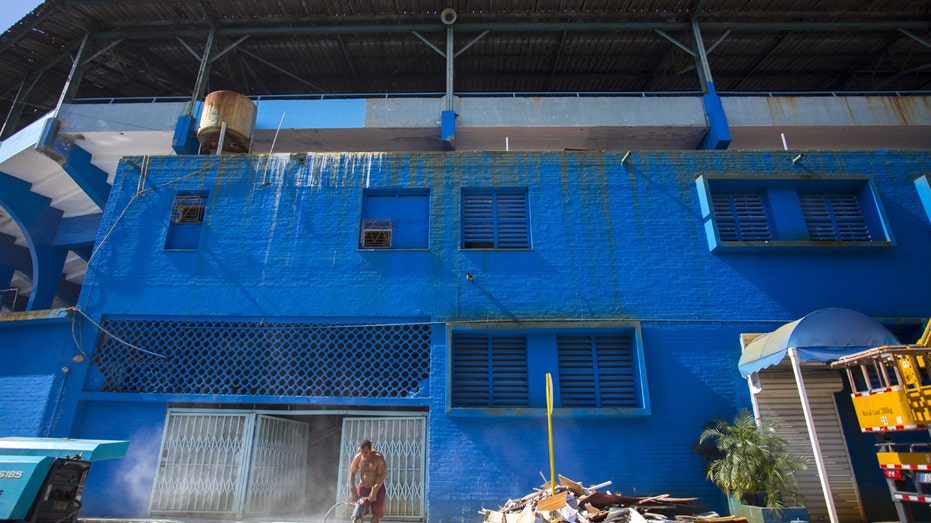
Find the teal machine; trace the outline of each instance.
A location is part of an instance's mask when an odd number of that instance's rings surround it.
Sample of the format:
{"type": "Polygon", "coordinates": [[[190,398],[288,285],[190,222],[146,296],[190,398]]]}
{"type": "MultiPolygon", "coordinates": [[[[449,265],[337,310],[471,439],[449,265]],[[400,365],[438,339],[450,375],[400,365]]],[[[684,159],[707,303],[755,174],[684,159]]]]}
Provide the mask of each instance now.
{"type": "Polygon", "coordinates": [[[81,506],[81,498],[85,481],[92,461],[126,456],[129,441],[34,438],[0,438],[0,521],[11,521],[35,523],[74,523],[81,506]]]}

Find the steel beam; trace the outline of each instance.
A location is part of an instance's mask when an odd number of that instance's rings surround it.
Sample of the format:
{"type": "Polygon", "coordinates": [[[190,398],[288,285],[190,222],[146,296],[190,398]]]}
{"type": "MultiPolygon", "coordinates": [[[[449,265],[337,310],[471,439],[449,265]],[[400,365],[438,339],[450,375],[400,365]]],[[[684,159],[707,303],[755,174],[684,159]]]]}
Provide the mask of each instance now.
{"type": "MultiPolygon", "coordinates": [[[[320,19],[288,19],[290,25],[274,26],[251,26],[219,27],[214,29],[216,36],[266,35],[283,34],[291,35],[312,34],[355,34],[437,32],[445,30],[447,26],[435,23],[413,24],[368,24],[329,26],[315,25],[320,23],[320,19]]],[[[775,31],[860,32],[895,31],[899,30],[914,31],[931,30],[931,22],[918,20],[851,22],[702,22],[702,30],[719,31],[771,32],[775,31]]],[[[686,31],[691,29],[691,22],[538,22],[456,23],[457,29],[464,32],[496,31],[500,32],[565,31],[570,32],[663,31],[686,31]]],[[[95,33],[97,40],[110,40],[120,38],[145,39],[171,39],[180,36],[201,36],[210,31],[209,27],[186,29],[166,30],[169,24],[136,24],[122,28],[117,24],[95,33]]]]}
{"type": "Polygon", "coordinates": [[[695,47],[693,56],[696,61],[696,66],[702,88],[705,94],[709,93],[707,85],[714,83],[708,63],[707,54],[704,45],[701,33],[697,20],[692,20],[691,24],[694,46],[695,47]]]}
{"type": "Polygon", "coordinates": [[[446,50],[445,54],[446,64],[446,91],[445,110],[449,111],[453,110],[453,95],[454,73],[454,59],[455,55],[454,48],[454,30],[452,25],[448,25],[446,33],[446,50]]]}
{"type": "Polygon", "coordinates": [[[210,57],[214,44],[216,33],[215,29],[211,27],[208,34],[204,51],[201,57],[201,61],[191,99],[186,114],[192,116],[194,106],[199,99],[203,97],[206,86],[206,78],[209,73],[210,57]]]}
{"type": "Polygon", "coordinates": [[[76,55],[73,59],[73,63],[55,108],[52,114],[56,119],[63,104],[73,99],[75,93],[83,75],[81,66],[83,61],[83,56],[90,38],[90,32],[85,32],[76,55]]]}
{"type": "Polygon", "coordinates": [[[899,28],[899,31],[909,37],[927,47],[931,48],[931,43],[919,37],[907,29],[899,28]]]}
{"type": "MultiPolygon", "coordinates": [[[[16,94],[11,102],[10,108],[4,120],[2,127],[0,127],[0,140],[4,137],[7,126],[14,117],[18,120],[18,116],[15,116],[17,112],[17,106],[20,102],[21,95],[26,84],[26,79],[24,78],[19,84],[16,94]]],[[[21,107],[18,112],[21,113],[21,107]]]]}

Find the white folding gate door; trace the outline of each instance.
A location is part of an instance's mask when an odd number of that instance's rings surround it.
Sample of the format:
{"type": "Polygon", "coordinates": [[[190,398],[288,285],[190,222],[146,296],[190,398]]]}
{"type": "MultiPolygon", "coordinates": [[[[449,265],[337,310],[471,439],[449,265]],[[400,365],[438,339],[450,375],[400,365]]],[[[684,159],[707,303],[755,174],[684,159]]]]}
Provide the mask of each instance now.
{"type": "Polygon", "coordinates": [[[150,506],[150,514],[167,515],[243,516],[301,510],[305,494],[307,471],[308,424],[243,411],[194,411],[169,409],[165,426],[150,506]]]}
{"type": "MultiPolygon", "coordinates": [[[[385,481],[386,494],[385,519],[394,520],[422,520],[424,516],[425,474],[425,417],[370,417],[366,418],[345,418],[343,422],[337,495],[338,501],[349,501],[348,472],[352,458],[358,451],[358,444],[365,439],[371,440],[376,450],[384,455],[388,466],[388,474],[385,481]]],[[[347,507],[345,516],[350,511],[347,507]]]]}

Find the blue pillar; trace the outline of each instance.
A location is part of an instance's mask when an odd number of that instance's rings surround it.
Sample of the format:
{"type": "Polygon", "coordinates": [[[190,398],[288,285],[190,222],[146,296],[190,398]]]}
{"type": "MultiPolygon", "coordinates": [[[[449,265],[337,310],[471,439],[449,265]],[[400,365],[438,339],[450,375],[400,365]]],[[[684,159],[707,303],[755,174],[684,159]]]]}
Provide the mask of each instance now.
{"type": "Polygon", "coordinates": [[[446,151],[455,151],[455,119],[457,116],[454,110],[443,110],[441,117],[441,134],[443,150],[446,151]]]}
{"type": "Polygon", "coordinates": [[[183,115],[178,118],[172,140],[172,147],[176,154],[181,155],[194,155],[198,153],[199,149],[199,144],[196,137],[195,124],[195,120],[193,116],[189,115],[183,115]]]}
{"type": "Polygon", "coordinates": [[[703,95],[702,99],[707,120],[709,125],[709,129],[699,144],[697,149],[704,150],[726,150],[731,142],[731,137],[727,120],[720,97],[716,92],[712,81],[707,83],[708,90],[707,94],[703,95]]]}

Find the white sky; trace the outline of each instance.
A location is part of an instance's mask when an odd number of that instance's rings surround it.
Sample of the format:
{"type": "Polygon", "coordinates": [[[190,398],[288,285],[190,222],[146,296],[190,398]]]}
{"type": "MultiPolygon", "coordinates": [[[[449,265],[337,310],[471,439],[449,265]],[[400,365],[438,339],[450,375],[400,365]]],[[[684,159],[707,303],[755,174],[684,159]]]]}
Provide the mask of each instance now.
{"type": "Polygon", "coordinates": [[[37,6],[41,4],[43,0],[3,0],[0,12],[0,32],[4,32],[30,12],[37,6]]]}

